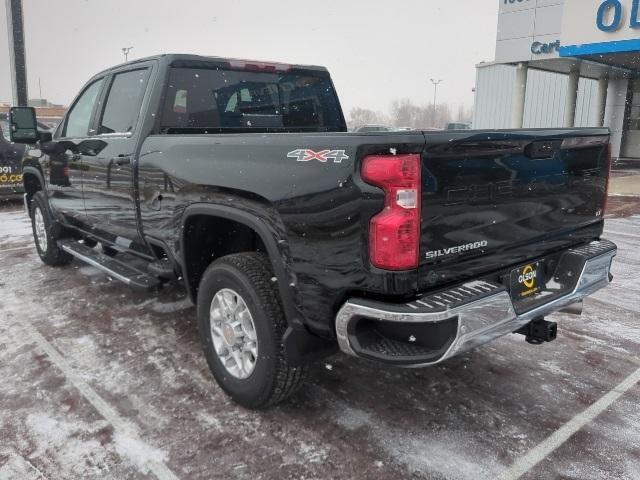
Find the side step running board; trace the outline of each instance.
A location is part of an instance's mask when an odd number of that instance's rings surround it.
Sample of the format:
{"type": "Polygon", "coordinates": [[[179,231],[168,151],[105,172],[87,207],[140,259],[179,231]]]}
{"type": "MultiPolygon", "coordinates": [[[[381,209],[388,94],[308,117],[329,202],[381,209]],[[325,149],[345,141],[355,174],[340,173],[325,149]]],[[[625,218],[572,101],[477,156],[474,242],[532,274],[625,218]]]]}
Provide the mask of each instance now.
{"type": "Polygon", "coordinates": [[[64,239],[57,242],[60,248],[71,255],[80,260],[101,270],[110,276],[125,283],[134,289],[147,291],[152,290],[161,285],[160,280],[148,274],[101,253],[74,240],[70,239],[64,239]]]}

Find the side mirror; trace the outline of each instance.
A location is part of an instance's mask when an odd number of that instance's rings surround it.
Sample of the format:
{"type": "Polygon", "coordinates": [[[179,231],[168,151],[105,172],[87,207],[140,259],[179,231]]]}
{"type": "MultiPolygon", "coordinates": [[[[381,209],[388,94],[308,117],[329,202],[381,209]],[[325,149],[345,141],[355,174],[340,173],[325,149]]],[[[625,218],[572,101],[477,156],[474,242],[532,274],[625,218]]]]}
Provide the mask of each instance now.
{"type": "Polygon", "coordinates": [[[11,107],[9,116],[10,132],[10,138],[13,143],[30,144],[36,143],[39,139],[39,133],[37,129],[37,125],[35,109],[31,107],[11,107]]]}

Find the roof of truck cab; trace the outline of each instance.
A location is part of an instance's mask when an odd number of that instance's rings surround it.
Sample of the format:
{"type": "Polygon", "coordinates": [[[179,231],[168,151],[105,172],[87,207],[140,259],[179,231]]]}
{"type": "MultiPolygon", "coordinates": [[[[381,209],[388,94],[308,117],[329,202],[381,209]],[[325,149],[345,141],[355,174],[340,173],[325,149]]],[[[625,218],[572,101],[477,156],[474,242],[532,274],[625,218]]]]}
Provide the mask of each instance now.
{"type": "Polygon", "coordinates": [[[176,62],[192,62],[195,64],[209,63],[214,64],[227,64],[231,61],[238,61],[283,65],[287,65],[294,70],[310,70],[324,72],[328,71],[325,67],[312,65],[291,64],[286,62],[278,61],[272,61],[252,59],[227,58],[223,57],[195,55],[191,54],[160,54],[162,55],[149,56],[113,66],[100,72],[95,75],[96,76],[106,73],[112,70],[149,61],[156,60],[172,65],[176,62]]]}

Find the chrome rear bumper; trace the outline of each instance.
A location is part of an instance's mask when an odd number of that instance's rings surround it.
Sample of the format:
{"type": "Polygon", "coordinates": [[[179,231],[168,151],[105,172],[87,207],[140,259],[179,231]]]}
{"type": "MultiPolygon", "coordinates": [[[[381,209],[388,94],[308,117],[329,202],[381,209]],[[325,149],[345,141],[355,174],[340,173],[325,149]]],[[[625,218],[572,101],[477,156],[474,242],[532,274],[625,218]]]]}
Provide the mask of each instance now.
{"type": "Polygon", "coordinates": [[[476,347],[518,330],[532,321],[572,306],[611,282],[610,268],[611,263],[617,252],[617,246],[611,242],[603,240],[578,248],[569,250],[563,254],[560,264],[566,259],[578,268],[579,276],[567,274],[574,279],[568,294],[550,296],[550,301],[525,312],[519,314],[506,287],[491,281],[480,280],[467,283],[445,291],[425,296],[406,304],[391,304],[362,299],[351,299],[343,305],[336,317],[336,330],[338,342],[342,351],[353,356],[362,357],[406,367],[419,367],[437,364],[476,347]],[[384,338],[384,334],[362,333],[376,329],[376,325],[389,331],[396,329],[408,333],[404,340],[384,338]],[[438,336],[441,340],[435,343],[428,338],[438,336]],[[368,346],[363,344],[362,337],[367,337],[368,346]],[[418,334],[411,333],[414,326],[418,334]],[[422,338],[430,345],[425,347],[422,338]],[[368,326],[361,329],[362,322],[368,326]]]}

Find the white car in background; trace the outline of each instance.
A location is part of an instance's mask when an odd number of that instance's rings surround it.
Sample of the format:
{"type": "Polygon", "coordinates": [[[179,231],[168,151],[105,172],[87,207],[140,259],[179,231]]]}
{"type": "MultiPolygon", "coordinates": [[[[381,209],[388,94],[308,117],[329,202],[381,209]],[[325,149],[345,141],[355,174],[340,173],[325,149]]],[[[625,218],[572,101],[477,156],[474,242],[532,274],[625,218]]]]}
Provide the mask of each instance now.
{"type": "Polygon", "coordinates": [[[357,127],[354,131],[357,133],[388,132],[406,131],[410,131],[413,129],[409,127],[397,127],[381,124],[367,124],[357,127]]]}

